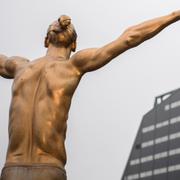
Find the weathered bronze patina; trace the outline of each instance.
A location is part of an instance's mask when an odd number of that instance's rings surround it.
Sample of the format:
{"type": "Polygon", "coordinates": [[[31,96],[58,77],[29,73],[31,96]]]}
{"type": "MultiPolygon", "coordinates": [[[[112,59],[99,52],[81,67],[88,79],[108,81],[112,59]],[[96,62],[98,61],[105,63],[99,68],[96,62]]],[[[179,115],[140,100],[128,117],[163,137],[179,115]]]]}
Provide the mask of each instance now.
{"type": "Polygon", "coordinates": [[[2,180],[10,180],[14,179],[19,180],[23,179],[32,180],[53,180],[57,179],[62,180],[67,179],[63,170],[66,163],[66,153],[64,144],[66,133],[68,114],[72,97],[83,75],[88,72],[99,69],[117,56],[129,49],[137,46],[146,40],[151,38],[157,34],[166,27],[180,19],[180,11],[175,11],[169,15],[157,18],[129,28],[118,38],[105,46],[98,48],[85,49],[76,53],[70,58],[71,51],[75,51],[76,47],[76,40],[77,36],[70,17],[63,15],[56,21],[50,25],[45,40],[45,45],[48,49],[46,55],[33,61],[20,57],[7,57],[3,55],[0,56],[0,75],[5,78],[14,79],[12,90],[12,99],[10,108],[9,123],[9,143],[5,167],[2,173],[2,180]],[[57,172],[59,170],[62,172],[57,172]]]}

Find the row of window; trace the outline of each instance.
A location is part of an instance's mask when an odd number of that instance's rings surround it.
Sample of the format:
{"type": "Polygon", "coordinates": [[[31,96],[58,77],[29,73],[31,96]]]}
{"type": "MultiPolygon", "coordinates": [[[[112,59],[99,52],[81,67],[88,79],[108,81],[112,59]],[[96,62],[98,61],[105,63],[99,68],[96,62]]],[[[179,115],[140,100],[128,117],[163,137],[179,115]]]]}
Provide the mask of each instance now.
{"type": "Polygon", "coordinates": [[[147,141],[142,143],[141,146],[141,148],[144,148],[155,145],[155,144],[159,144],[165,142],[167,142],[169,140],[173,140],[179,138],[180,138],[180,132],[176,132],[178,133],[172,133],[172,134],[157,138],[154,140],[147,141]]]}
{"type": "Polygon", "coordinates": [[[175,101],[177,102],[174,102],[170,104],[165,105],[164,110],[167,111],[171,109],[176,108],[180,106],[180,101],[175,101]]]}
{"type": "Polygon", "coordinates": [[[180,148],[176,148],[178,149],[174,149],[167,151],[163,151],[165,152],[158,153],[154,155],[150,155],[145,157],[135,159],[130,161],[130,165],[132,166],[134,165],[138,165],[138,164],[147,162],[159,159],[166,158],[166,157],[180,154],[180,148]]]}
{"type": "Polygon", "coordinates": [[[152,125],[145,127],[142,129],[142,133],[146,133],[154,130],[160,128],[167,126],[170,124],[172,124],[179,123],[180,121],[180,116],[172,118],[170,120],[166,120],[156,124],[157,125],[152,125]]]}
{"type": "Polygon", "coordinates": [[[127,175],[129,176],[124,177],[124,180],[135,180],[148,177],[156,175],[164,174],[170,172],[179,171],[180,169],[180,164],[176,164],[178,165],[174,165],[170,166],[157,169],[152,170],[139,173],[135,174],[127,175]]]}

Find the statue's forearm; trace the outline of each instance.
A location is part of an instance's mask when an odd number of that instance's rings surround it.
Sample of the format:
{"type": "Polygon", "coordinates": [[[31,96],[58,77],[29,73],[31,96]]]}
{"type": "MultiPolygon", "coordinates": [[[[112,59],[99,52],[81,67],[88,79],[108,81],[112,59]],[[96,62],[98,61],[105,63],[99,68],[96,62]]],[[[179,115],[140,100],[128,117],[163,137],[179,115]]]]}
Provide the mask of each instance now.
{"type": "Polygon", "coordinates": [[[158,33],[171,24],[179,20],[180,20],[180,11],[175,11],[177,12],[174,12],[169,15],[153,19],[132,27],[127,30],[126,33],[127,34],[128,34],[127,42],[128,46],[132,47],[138,45],[146,40],[151,38],[158,34],[158,33]]]}

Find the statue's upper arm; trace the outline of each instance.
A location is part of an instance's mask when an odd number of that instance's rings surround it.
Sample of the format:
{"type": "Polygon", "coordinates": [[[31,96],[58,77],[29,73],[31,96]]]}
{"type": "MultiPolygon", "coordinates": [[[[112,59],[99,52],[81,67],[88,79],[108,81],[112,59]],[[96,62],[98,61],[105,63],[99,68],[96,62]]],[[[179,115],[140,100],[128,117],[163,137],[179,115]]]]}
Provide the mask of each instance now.
{"type": "Polygon", "coordinates": [[[98,48],[90,48],[92,49],[88,49],[82,50],[78,52],[71,57],[71,63],[81,72],[79,73],[84,73],[88,71],[91,71],[91,67],[93,62],[93,59],[95,59],[95,53],[97,49],[98,48]]]}
{"type": "Polygon", "coordinates": [[[83,73],[96,70],[104,66],[105,65],[113,59],[128,49],[131,48],[128,44],[127,42],[128,38],[127,32],[125,32],[117,39],[99,48],[96,48],[86,49],[78,52],[72,56],[72,63],[83,73]]]}

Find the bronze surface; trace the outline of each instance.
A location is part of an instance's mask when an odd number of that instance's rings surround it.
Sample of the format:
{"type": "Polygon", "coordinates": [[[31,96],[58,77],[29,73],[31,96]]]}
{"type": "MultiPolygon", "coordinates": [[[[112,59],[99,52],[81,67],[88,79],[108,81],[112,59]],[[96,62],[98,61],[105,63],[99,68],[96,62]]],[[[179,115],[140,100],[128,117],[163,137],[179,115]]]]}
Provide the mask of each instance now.
{"type": "Polygon", "coordinates": [[[9,144],[7,152],[6,165],[21,165],[48,164],[63,168],[66,163],[66,154],[64,142],[65,141],[68,115],[72,97],[83,75],[88,72],[99,69],[117,56],[129,49],[137,46],[146,40],[152,38],[169,25],[179,20],[180,20],[180,11],[175,11],[169,15],[157,18],[128,28],[120,37],[103,47],[87,49],[80,51],[71,56],[71,51],[75,51],[76,47],[76,38],[77,36],[69,16],[63,16],[53,23],[48,30],[44,45],[48,48],[46,55],[33,61],[30,61],[21,57],[13,57],[9,58],[3,55],[0,56],[0,75],[5,78],[14,79],[12,90],[12,98],[9,115],[9,144]]]}

